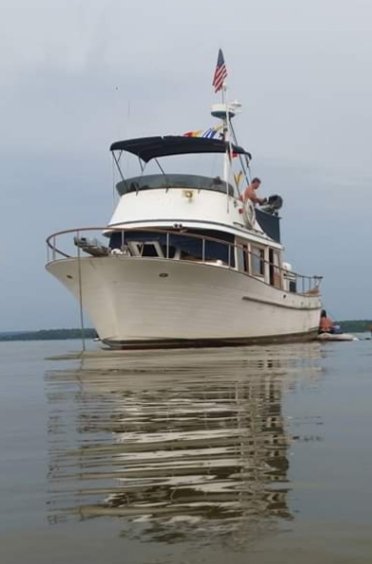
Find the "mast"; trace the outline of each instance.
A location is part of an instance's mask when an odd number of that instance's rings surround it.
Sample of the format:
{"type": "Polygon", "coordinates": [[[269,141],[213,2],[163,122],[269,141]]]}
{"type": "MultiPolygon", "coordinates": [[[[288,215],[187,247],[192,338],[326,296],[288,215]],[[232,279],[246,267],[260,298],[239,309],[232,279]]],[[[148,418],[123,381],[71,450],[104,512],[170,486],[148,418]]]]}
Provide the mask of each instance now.
{"type": "Polygon", "coordinates": [[[222,120],[223,128],[223,139],[229,143],[229,148],[225,154],[223,172],[223,178],[226,184],[227,208],[229,207],[228,188],[228,184],[230,173],[231,144],[229,132],[229,120],[227,104],[225,100],[227,87],[226,82],[227,75],[228,75],[223,53],[221,47],[218,52],[217,62],[215,70],[212,84],[215,90],[215,94],[221,91],[222,103],[213,105],[212,108],[212,116],[216,117],[222,120]]]}
{"type": "MultiPolygon", "coordinates": [[[[215,89],[215,93],[221,91],[221,103],[212,104],[211,112],[212,116],[222,120],[223,140],[228,144],[224,158],[223,171],[223,179],[226,184],[227,208],[229,208],[229,193],[228,186],[231,173],[233,153],[232,148],[232,143],[237,144],[235,133],[232,127],[231,120],[241,109],[241,105],[238,101],[228,102],[228,92],[226,80],[227,76],[227,72],[223,54],[221,49],[219,49],[217,64],[213,81],[213,85],[215,89]]],[[[240,157],[240,163],[244,174],[248,182],[248,178],[247,169],[249,169],[249,161],[247,160],[245,164],[240,157]]],[[[239,194],[239,189],[238,182],[236,182],[236,189],[239,194]]]]}
{"type": "MultiPolygon", "coordinates": [[[[231,174],[231,163],[233,156],[232,142],[236,143],[236,139],[231,124],[231,120],[240,109],[241,105],[237,102],[228,103],[225,98],[227,89],[224,84],[222,95],[222,102],[220,103],[213,104],[211,110],[211,115],[221,120],[222,122],[223,139],[227,145],[226,151],[224,155],[223,172],[223,179],[226,184],[226,190],[227,200],[229,203],[229,192],[228,187],[231,174]]],[[[244,167],[242,167],[244,172],[245,172],[244,167]]],[[[238,187],[236,187],[238,192],[239,192],[238,187]]],[[[227,207],[229,208],[228,202],[227,207]]]]}
{"type": "Polygon", "coordinates": [[[212,105],[211,111],[211,115],[221,120],[222,122],[223,140],[228,143],[229,149],[225,155],[226,163],[224,167],[224,180],[228,180],[228,174],[230,171],[230,157],[229,152],[232,152],[231,148],[232,140],[231,130],[231,126],[230,119],[235,116],[234,107],[223,100],[222,103],[217,103],[212,105]]]}

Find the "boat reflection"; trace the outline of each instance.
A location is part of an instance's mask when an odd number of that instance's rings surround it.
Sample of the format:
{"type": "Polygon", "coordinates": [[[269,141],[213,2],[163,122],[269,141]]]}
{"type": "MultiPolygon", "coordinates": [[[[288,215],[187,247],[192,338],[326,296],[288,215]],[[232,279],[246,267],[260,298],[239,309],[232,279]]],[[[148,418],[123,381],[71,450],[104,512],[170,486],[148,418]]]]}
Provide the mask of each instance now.
{"type": "Polygon", "coordinates": [[[49,511],[51,520],[55,522],[78,515],[82,519],[104,516],[117,516],[123,518],[123,529],[136,525],[158,540],[176,538],[196,528],[212,527],[219,535],[292,517],[289,506],[288,451],[290,439],[282,409],[283,392],[294,387],[300,373],[317,374],[318,343],[283,347],[226,349],[201,351],[101,352],[87,354],[77,369],[47,372],[46,381],[49,409],[49,448],[50,458],[49,481],[49,511]]]}

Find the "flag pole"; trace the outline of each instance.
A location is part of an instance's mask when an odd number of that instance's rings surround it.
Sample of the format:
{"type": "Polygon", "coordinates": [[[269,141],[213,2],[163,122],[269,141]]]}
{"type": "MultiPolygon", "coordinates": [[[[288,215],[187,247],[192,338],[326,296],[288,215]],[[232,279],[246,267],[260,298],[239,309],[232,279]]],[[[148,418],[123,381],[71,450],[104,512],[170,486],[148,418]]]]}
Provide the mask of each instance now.
{"type": "Polygon", "coordinates": [[[226,145],[226,149],[224,159],[223,177],[226,184],[227,207],[227,211],[229,211],[229,180],[231,164],[232,152],[231,135],[229,107],[227,101],[227,87],[226,83],[227,73],[224,57],[222,50],[219,48],[216,67],[213,80],[213,85],[216,93],[221,90],[222,103],[219,106],[215,112],[212,106],[212,115],[222,120],[223,126],[223,139],[226,145]]]}
{"type": "MultiPolygon", "coordinates": [[[[226,81],[227,73],[223,54],[221,49],[219,49],[217,65],[213,82],[216,93],[220,88],[221,92],[221,107],[222,111],[220,116],[223,122],[223,135],[224,141],[228,143],[228,158],[225,159],[226,162],[224,166],[224,179],[226,182],[226,190],[228,196],[228,179],[230,175],[232,166],[232,141],[237,145],[237,140],[231,119],[235,114],[235,107],[241,106],[236,103],[229,103],[227,95],[228,90],[226,81]]],[[[251,174],[249,157],[245,156],[245,166],[241,155],[239,155],[239,159],[242,169],[243,174],[245,177],[248,184],[250,183],[251,174]]],[[[237,184],[236,188],[239,195],[240,195],[240,190],[237,184]]]]}
{"type": "Polygon", "coordinates": [[[224,167],[224,178],[226,185],[227,209],[228,214],[229,212],[229,180],[231,169],[231,154],[232,156],[231,138],[229,124],[229,119],[227,97],[227,86],[225,80],[224,80],[221,91],[222,95],[222,104],[225,109],[224,130],[224,139],[228,144],[225,154],[224,167]]]}

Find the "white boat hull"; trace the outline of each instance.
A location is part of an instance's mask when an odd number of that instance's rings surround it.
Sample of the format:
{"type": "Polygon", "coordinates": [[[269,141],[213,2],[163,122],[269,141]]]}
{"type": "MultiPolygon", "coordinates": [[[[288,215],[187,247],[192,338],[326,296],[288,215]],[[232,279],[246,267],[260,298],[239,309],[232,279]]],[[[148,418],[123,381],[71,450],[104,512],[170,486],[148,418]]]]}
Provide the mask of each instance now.
{"type": "Polygon", "coordinates": [[[111,346],[127,347],[166,346],[201,346],[239,344],[316,338],[321,305],[319,296],[290,293],[275,288],[259,280],[223,266],[185,261],[154,258],[109,256],[99,258],[95,257],[69,258],[49,262],[46,269],[66,286],[81,303],[90,318],[101,340],[111,346]]]}

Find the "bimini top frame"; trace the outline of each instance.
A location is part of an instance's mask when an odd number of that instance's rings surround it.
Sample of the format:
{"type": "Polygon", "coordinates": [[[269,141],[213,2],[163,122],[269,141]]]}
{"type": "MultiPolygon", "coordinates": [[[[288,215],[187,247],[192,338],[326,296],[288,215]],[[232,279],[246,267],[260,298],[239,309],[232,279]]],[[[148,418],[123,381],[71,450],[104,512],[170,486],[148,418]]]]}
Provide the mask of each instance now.
{"type": "Polygon", "coordinates": [[[204,153],[226,153],[230,152],[234,155],[247,155],[250,161],[251,154],[238,145],[230,144],[224,140],[218,139],[198,137],[176,136],[155,136],[153,137],[146,137],[114,142],[111,146],[109,151],[125,151],[135,155],[146,163],[153,159],[160,157],[176,155],[204,153]]]}

